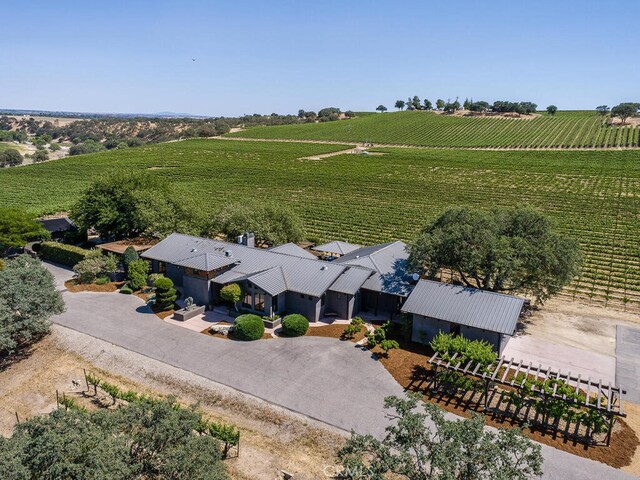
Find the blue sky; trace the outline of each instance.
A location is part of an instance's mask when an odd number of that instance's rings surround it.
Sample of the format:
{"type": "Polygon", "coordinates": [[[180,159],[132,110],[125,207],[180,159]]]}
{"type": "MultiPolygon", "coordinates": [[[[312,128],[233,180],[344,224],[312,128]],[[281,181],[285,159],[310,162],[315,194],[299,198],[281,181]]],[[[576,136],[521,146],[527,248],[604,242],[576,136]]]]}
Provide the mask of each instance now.
{"type": "Polygon", "coordinates": [[[396,99],[416,94],[421,98],[456,98],[530,100],[543,107],[553,102],[561,109],[593,108],[603,103],[611,105],[624,101],[640,101],[640,65],[638,61],[640,0],[618,0],[611,2],[585,0],[385,1],[190,1],[64,1],[35,0],[7,2],[2,8],[4,20],[0,44],[0,107],[75,111],[147,113],[169,111],[208,115],[232,115],[275,112],[288,113],[331,106],[355,110],[372,110],[381,103],[391,108],[396,99]]]}

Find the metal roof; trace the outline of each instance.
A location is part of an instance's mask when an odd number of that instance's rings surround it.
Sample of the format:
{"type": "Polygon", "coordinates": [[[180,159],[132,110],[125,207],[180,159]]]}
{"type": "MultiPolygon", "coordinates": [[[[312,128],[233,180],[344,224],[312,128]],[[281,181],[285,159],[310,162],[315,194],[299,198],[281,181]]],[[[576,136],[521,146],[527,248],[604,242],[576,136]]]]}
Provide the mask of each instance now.
{"type": "Polygon", "coordinates": [[[270,248],[269,251],[274,252],[295,256],[303,258],[307,258],[317,260],[318,258],[317,256],[294,243],[287,243],[274,247],[270,248]]]}
{"type": "Polygon", "coordinates": [[[407,299],[402,308],[403,312],[411,313],[498,333],[513,335],[524,303],[524,299],[508,295],[471,288],[427,280],[420,280],[407,299]]]}
{"type": "Polygon", "coordinates": [[[340,293],[355,295],[362,286],[363,284],[375,271],[372,270],[353,266],[349,268],[343,273],[338,278],[331,286],[329,290],[340,293]]]}
{"type": "Polygon", "coordinates": [[[251,282],[261,289],[272,296],[277,295],[287,290],[287,284],[281,267],[275,267],[251,276],[246,279],[251,282]]]}
{"type": "Polygon", "coordinates": [[[309,258],[304,258],[274,251],[214,240],[173,233],[143,254],[143,258],[152,259],[174,264],[197,253],[208,253],[216,255],[224,255],[227,250],[231,258],[238,262],[230,268],[230,273],[226,272],[215,278],[214,282],[219,283],[222,278],[229,279],[226,283],[243,279],[275,267],[281,267],[286,284],[287,290],[295,292],[319,297],[329,288],[346,268],[346,266],[309,258]]]}
{"type": "Polygon", "coordinates": [[[332,253],[336,254],[345,255],[356,250],[360,248],[360,245],[353,244],[341,241],[332,241],[318,246],[312,247],[312,250],[325,253],[332,253]]]}
{"type": "Polygon", "coordinates": [[[223,255],[225,254],[200,253],[171,263],[173,263],[180,266],[208,272],[239,262],[237,259],[223,255]]]}
{"type": "Polygon", "coordinates": [[[374,274],[366,280],[361,287],[370,290],[402,296],[406,296],[411,292],[412,286],[407,269],[408,254],[406,250],[406,244],[399,241],[360,248],[333,261],[334,264],[354,265],[374,270],[374,274]]]}
{"type": "Polygon", "coordinates": [[[51,233],[64,232],[71,229],[75,229],[76,227],[73,221],[66,216],[60,217],[46,217],[39,220],[43,227],[45,229],[51,233]]]}

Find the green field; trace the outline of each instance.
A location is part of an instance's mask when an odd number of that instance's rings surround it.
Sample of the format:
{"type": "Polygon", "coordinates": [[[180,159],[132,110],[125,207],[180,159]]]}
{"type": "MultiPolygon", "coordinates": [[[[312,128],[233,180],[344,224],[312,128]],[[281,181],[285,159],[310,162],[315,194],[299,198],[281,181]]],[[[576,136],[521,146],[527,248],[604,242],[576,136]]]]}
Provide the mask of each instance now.
{"type": "Polygon", "coordinates": [[[225,201],[241,201],[245,198],[276,201],[291,205],[303,216],[309,237],[317,240],[340,239],[366,244],[397,239],[410,240],[421,226],[450,205],[468,205],[479,207],[529,205],[547,213],[563,232],[579,240],[587,259],[583,275],[566,293],[640,308],[640,151],[494,151],[398,149],[377,149],[383,156],[342,154],[318,160],[301,160],[305,156],[341,150],[345,147],[338,145],[210,140],[193,140],[75,157],[29,166],[0,170],[0,205],[22,207],[41,213],[66,210],[95,176],[120,166],[133,170],[147,169],[172,181],[188,206],[213,212],[225,201]]]}
{"type": "Polygon", "coordinates": [[[422,111],[406,111],[367,115],[352,119],[332,122],[264,127],[255,127],[229,135],[238,137],[280,139],[326,140],[432,147],[465,148],[588,148],[640,147],[640,126],[607,126],[601,116],[589,111],[558,112],[555,116],[543,114],[533,119],[451,116],[422,111]]]}

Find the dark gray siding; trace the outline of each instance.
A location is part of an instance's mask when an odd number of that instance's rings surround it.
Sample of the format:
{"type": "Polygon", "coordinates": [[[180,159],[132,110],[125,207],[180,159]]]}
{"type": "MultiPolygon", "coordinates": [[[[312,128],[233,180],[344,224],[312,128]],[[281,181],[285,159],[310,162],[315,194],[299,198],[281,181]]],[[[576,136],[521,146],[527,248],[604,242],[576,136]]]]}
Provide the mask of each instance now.
{"type": "Polygon", "coordinates": [[[210,283],[208,280],[201,278],[185,275],[182,277],[183,281],[183,299],[189,297],[193,297],[194,304],[199,305],[209,305],[210,297],[209,287],[210,283]]]}
{"type": "Polygon", "coordinates": [[[310,322],[317,322],[321,317],[321,312],[320,297],[310,297],[307,295],[303,295],[293,292],[286,292],[286,313],[298,313],[304,315],[310,322]]]}

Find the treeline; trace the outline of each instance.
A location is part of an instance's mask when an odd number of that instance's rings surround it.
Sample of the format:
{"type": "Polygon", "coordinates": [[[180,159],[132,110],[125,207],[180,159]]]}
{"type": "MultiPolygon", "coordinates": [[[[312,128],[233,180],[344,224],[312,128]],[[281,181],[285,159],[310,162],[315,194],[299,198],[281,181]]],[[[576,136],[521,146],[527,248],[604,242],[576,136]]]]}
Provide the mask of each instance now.
{"type": "MultiPolygon", "coordinates": [[[[421,101],[418,96],[413,96],[405,100],[397,100],[393,106],[401,111],[405,109],[410,110],[433,110],[442,111],[446,113],[453,113],[459,110],[467,110],[472,112],[485,113],[491,112],[496,113],[505,113],[528,114],[537,112],[537,103],[529,102],[496,101],[491,104],[485,101],[476,101],[468,98],[461,104],[457,97],[454,101],[449,100],[437,99],[434,105],[428,98],[421,101]]],[[[384,105],[380,105],[375,109],[380,112],[384,112],[388,110],[384,105]]],[[[553,105],[547,108],[548,113],[554,114],[557,108],[553,105]]]]}
{"type": "Polygon", "coordinates": [[[342,112],[338,107],[326,107],[317,112],[300,110],[297,115],[282,115],[275,113],[268,115],[255,114],[236,117],[215,117],[203,119],[191,118],[157,118],[139,117],[133,118],[111,117],[94,118],[75,121],[61,126],[57,120],[48,120],[43,117],[16,118],[5,115],[0,117],[0,141],[24,142],[30,140],[37,146],[49,144],[55,151],[61,142],[69,142],[73,144],[70,149],[70,155],[92,153],[104,150],[135,147],[150,143],[156,143],[179,139],[212,137],[227,133],[235,127],[269,126],[313,122],[322,122],[338,120],[344,117],[350,118],[356,115],[352,111],[342,112]]]}
{"type": "Polygon", "coordinates": [[[625,125],[627,120],[631,117],[636,116],[640,114],[640,103],[636,102],[624,102],[610,108],[606,105],[601,105],[596,107],[596,111],[603,116],[608,116],[611,118],[617,117],[621,119],[622,124],[625,125]]]}

